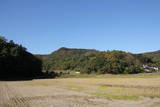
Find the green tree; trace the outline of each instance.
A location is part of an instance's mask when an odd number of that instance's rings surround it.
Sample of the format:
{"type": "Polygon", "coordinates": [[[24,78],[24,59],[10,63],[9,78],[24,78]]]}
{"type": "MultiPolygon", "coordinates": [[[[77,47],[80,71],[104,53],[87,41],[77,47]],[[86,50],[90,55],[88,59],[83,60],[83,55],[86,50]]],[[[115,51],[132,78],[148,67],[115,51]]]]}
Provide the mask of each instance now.
{"type": "Polygon", "coordinates": [[[25,49],[22,45],[15,44],[13,41],[9,41],[9,43],[4,37],[0,37],[0,78],[6,78],[27,77],[31,77],[36,76],[42,74],[41,69],[42,65],[41,64],[41,60],[40,60],[30,53],[26,51],[26,47],[25,49]]]}

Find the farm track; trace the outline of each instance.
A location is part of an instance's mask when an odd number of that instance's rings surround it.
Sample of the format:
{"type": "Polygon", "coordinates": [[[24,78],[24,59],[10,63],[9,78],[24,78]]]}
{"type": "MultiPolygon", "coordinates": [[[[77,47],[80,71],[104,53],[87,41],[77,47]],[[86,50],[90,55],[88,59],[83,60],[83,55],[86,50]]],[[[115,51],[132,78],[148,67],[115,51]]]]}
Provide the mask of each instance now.
{"type": "MultiPolygon", "coordinates": [[[[5,81],[7,82],[2,81],[4,82],[0,82],[0,107],[160,107],[160,100],[159,98],[155,98],[151,99],[152,98],[146,98],[142,101],[129,101],[117,100],[98,98],[93,96],[86,93],[73,91],[74,90],[68,90],[64,87],[59,86],[54,84],[54,85],[45,86],[43,85],[38,85],[33,82],[35,81],[19,81],[11,82],[5,81]]],[[[40,80],[42,82],[44,80],[40,80]]],[[[36,80],[36,81],[40,81],[38,80],[36,80]]],[[[55,80],[50,80],[53,81],[55,80]]]]}

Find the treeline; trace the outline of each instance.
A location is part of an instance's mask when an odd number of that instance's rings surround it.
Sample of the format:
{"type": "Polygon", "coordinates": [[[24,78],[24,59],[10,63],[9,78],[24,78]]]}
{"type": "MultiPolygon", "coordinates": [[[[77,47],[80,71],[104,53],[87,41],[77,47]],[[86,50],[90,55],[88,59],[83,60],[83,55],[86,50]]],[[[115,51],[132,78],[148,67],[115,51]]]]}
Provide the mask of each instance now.
{"type": "Polygon", "coordinates": [[[105,73],[118,74],[127,73],[125,74],[139,73],[144,72],[143,68],[142,67],[143,64],[154,64],[152,57],[146,56],[148,55],[143,55],[141,54],[137,55],[121,51],[114,50],[112,51],[105,51],[103,52],[94,50],[78,49],[74,49],[62,48],[58,50],[43,58],[43,70],[47,71],[62,70],[69,70],[78,71],[82,73],[88,73],[88,74],[92,73],[105,74],[105,73]]]}
{"type": "Polygon", "coordinates": [[[22,45],[19,45],[15,43],[12,41],[7,41],[4,37],[0,36],[0,78],[15,78],[32,77],[37,76],[42,74],[41,69],[42,71],[42,64],[41,60],[40,60],[30,53],[26,51],[26,47],[25,49],[22,45]]]}

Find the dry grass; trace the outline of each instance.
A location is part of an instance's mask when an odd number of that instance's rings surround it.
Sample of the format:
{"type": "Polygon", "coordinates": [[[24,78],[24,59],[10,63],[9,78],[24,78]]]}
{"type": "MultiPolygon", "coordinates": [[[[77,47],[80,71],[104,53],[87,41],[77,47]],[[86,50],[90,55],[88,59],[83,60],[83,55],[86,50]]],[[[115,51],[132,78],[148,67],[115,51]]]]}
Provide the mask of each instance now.
{"type": "Polygon", "coordinates": [[[99,97],[103,97],[111,99],[121,99],[130,100],[134,100],[143,99],[140,97],[148,97],[153,98],[160,97],[160,78],[138,78],[132,77],[134,78],[128,77],[130,78],[124,77],[126,78],[118,77],[114,77],[113,75],[112,79],[110,75],[110,78],[98,78],[65,78],[50,80],[34,81],[32,85],[34,84],[39,85],[49,86],[54,85],[65,88],[66,89],[83,92],[88,93],[92,95],[95,95],[99,97]],[[104,95],[101,95],[102,94],[104,95]]]}
{"type": "Polygon", "coordinates": [[[129,107],[160,107],[160,74],[140,74],[138,75],[104,75],[89,77],[69,78],[46,79],[27,81],[4,82],[0,82],[0,107],[50,107],[88,107],[129,107]]]}

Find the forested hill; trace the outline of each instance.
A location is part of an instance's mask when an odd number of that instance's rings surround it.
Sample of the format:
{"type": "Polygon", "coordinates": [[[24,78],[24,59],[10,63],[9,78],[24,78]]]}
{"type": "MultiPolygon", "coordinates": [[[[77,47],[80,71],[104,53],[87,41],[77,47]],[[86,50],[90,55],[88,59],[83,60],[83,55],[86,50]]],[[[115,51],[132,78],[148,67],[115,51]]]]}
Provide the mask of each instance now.
{"type": "Polygon", "coordinates": [[[66,56],[70,56],[75,55],[73,56],[77,55],[76,56],[82,55],[88,52],[96,52],[96,50],[90,49],[84,49],[70,48],[63,47],[61,48],[56,51],[51,53],[51,54],[55,54],[63,56],[66,55],[66,56]]]}
{"type": "Polygon", "coordinates": [[[46,60],[44,61],[49,61],[49,60],[53,61],[53,59],[57,59],[58,60],[57,58],[61,58],[68,57],[66,58],[73,57],[78,56],[76,57],[83,55],[88,52],[96,52],[96,50],[90,49],[84,49],[70,48],[63,47],[55,51],[50,54],[43,54],[45,55],[41,54],[35,54],[35,56],[43,61],[46,60]]]}
{"type": "Polygon", "coordinates": [[[146,55],[152,56],[153,57],[160,58],[160,50],[157,51],[144,53],[146,55]]]}
{"type": "Polygon", "coordinates": [[[105,52],[87,49],[76,49],[64,48],[60,48],[60,49],[54,52],[53,52],[44,58],[43,63],[43,70],[49,71],[56,70],[68,70],[79,71],[82,73],[112,73],[116,74],[121,73],[136,73],[143,72],[143,70],[141,68],[143,64],[151,64],[151,65],[155,64],[154,60],[150,57],[146,55],[140,54],[134,54],[121,51],[114,50],[112,51],[105,51],[105,52]]]}

